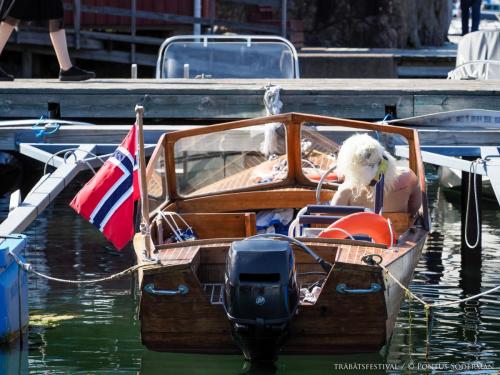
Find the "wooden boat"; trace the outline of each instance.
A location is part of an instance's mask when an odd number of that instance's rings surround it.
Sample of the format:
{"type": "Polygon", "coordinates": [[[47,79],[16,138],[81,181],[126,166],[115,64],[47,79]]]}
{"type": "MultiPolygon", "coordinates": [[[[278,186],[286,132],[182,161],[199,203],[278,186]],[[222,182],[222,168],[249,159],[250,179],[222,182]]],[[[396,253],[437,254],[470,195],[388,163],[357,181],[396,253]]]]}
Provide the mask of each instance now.
{"type": "MultiPolygon", "coordinates": [[[[140,311],[141,337],[144,345],[155,351],[201,353],[244,353],[248,359],[274,358],[276,353],[319,354],[378,351],[388,342],[393,331],[403,296],[402,289],[383,273],[379,265],[363,262],[363,256],[374,254],[381,256],[383,265],[405,285],[409,284],[418,261],[429,229],[424,174],[417,132],[413,129],[318,116],[292,113],[263,118],[231,122],[165,134],[160,140],[147,166],[148,224],[133,240],[140,271],[139,280],[141,292],[140,311]],[[262,210],[292,209],[294,214],[303,207],[316,204],[318,178],[334,164],[338,145],[352,133],[370,133],[390,148],[405,146],[409,149],[409,166],[418,178],[424,204],[414,217],[405,212],[384,212],[384,217],[391,219],[399,239],[393,246],[363,240],[319,238],[311,235],[295,238],[332,266],[325,272],[319,261],[292,244],[295,265],[289,270],[300,289],[316,284],[321,286],[317,299],[303,299],[292,293],[292,280],[284,304],[290,306],[297,297],[297,309],[290,309],[289,321],[279,327],[259,317],[259,308],[255,306],[239,312],[241,316],[253,310],[257,316],[242,323],[234,319],[235,308],[228,306],[236,297],[227,288],[233,288],[231,270],[235,248],[247,246],[239,241],[257,234],[256,217],[262,210]],[[275,138],[273,154],[262,152],[270,127],[275,138]],[[173,216],[185,237],[180,239],[173,235],[173,216]],[[191,234],[187,227],[193,228],[196,239],[191,234]],[[273,338],[273,332],[285,329],[273,338]]],[[[240,275],[240,281],[260,284],[247,287],[258,306],[262,299],[260,295],[275,280],[267,270],[262,279],[252,274],[240,275]]],[[[321,203],[329,202],[337,187],[327,180],[318,192],[321,203]]],[[[287,243],[279,239],[268,239],[256,244],[287,243]]],[[[311,227],[326,226],[324,217],[311,227]]],[[[259,267],[275,265],[263,259],[259,267]]]]}

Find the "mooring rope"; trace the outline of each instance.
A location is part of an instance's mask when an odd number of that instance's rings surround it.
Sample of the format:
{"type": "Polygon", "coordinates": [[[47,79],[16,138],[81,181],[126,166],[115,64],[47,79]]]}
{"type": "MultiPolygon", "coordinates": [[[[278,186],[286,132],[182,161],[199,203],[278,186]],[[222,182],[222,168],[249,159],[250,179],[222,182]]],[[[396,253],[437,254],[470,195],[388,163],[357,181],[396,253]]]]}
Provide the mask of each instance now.
{"type": "Polygon", "coordinates": [[[432,332],[432,309],[455,305],[471,300],[477,299],[481,297],[492,293],[496,291],[500,290],[500,285],[481,293],[454,301],[448,301],[442,302],[428,303],[414,293],[408,288],[403,285],[385,266],[381,264],[383,258],[376,254],[380,259],[380,264],[377,261],[367,262],[371,259],[370,255],[363,257],[362,259],[366,264],[377,265],[384,271],[384,278],[389,277],[397,284],[401,287],[408,302],[409,324],[409,339],[410,341],[409,346],[411,346],[411,327],[412,323],[411,308],[411,303],[414,299],[423,305],[425,314],[426,334],[426,340],[425,357],[428,358],[429,352],[429,345],[432,332]]]}
{"type": "MultiPolygon", "coordinates": [[[[64,153],[63,158],[64,163],[67,164],[67,161],[70,156],[74,156],[76,161],[78,161],[75,154],[76,150],[84,152],[88,155],[90,155],[94,157],[103,163],[105,162],[104,157],[111,155],[112,154],[100,156],[90,151],[85,150],[81,150],[77,147],[65,149],[58,151],[50,156],[50,157],[46,162],[44,166],[44,170],[43,174],[46,175],[47,173],[47,168],[52,159],[62,153],[64,153]]],[[[96,172],[92,166],[87,160],[83,159],[79,161],[84,163],[90,168],[95,175],[96,172]]]]}
{"type": "Polygon", "coordinates": [[[124,270],[106,277],[101,278],[97,279],[83,280],[73,280],[57,278],[46,275],[36,271],[30,263],[24,262],[13,252],[10,249],[9,253],[14,259],[18,266],[26,271],[48,280],[53,281],[64,283],[75,284],[92,284],[99,283],[121,278],[126,276],[135,272],[141,268],[149,266],[156,264],[155,263],[135,265],[128,268],[124,270]]]}
{"type": "Polygon", "coordinates": [[[480,158],[479,158],[471,162],[469,170],[468,183],[466,210],[465,224],[464,233],[464,238],[466,245],[470,248],[475,248],[479,244],[480,238],[480,227],[479,229],[480,222],[478,201],[477,192],[477,168],[478,164],[484,164],[486,161],[480,158]],[[470,210],[471,181],[472,177],[474,179],[473,186],[473,192],[475,204],[476,222],[476,240],[472,246],[469,242],[468,236],[469,208],[470,210]]]}
{"type": "Polygon", "coordinates": [[[434,303],[428,303],[419,297],[401,283],[382,263],[382,257],[376,256],[380,258],[380,262],[371,263],[367,263],[371,256],[366,256],[361,259],[366,263],[371,264],[378,265],[384,272],[388,276],[402,288],[407,295],[416,300],[422,304],[426,310],[430,310],[433,308],[437,308],[447,306],[456,305],[469,300],[476,299],[481,297],[492,293],[500,289],[500,285],[481,293],[472,296],[457,300],[453,301],[440,302],[434,303]]]}

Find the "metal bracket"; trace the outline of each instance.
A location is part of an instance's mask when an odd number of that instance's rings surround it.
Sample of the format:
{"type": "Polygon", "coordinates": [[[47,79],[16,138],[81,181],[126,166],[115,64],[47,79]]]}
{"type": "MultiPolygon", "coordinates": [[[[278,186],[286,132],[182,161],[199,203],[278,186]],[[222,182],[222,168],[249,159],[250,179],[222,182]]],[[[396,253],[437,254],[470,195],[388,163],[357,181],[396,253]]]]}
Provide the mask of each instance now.
{"type": "Polygon", "coordinates": [[[380,284],[376,283],[372,283],[369,289],[349,289],[346,284],[342,283],[341,283],[337,285],[336,289],[338,293],[345,294],[366,294],[371,293],[378,292],[382,290],[382,286],[380,284]]]}
{"type": "Polygon", "coordinates": [[[144,287],[144,291],[145,291],[153,295],[163,296],[167,296],[184,295],[188,293],[189,293],[189,288],[187,285],[181,284],[178,286],[177,290],[156,290],[154,284],[148,284],[144,287]]]}

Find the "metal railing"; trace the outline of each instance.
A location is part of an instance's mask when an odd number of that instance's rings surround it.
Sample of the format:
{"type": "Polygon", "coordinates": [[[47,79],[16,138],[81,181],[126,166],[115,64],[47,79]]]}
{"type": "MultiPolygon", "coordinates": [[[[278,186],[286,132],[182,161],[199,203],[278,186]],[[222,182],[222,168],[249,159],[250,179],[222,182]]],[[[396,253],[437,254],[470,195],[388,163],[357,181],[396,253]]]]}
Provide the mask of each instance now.
{"type": "MultiPolygon", "coordinates": [[[[137,58],[136,49],[136,44],[140,43],[160,45],[164,39],[137,36],[137,28],[138,20],[148,20],[173,23],[186,24],[193,24],[196,30],[201,30],[201,26],[209,26],[213,30],[214,25],[226,26],[236,30],[249,31],[270,34],[279,34],[286,38],[287,28],[287,0],[224,0],[224,2],[230,2],[248,5],[270,6],[281,11],[281,15],[280,26],[257,24],[259,23],[245,23],[236,21],[219,19],[215,18],[215,8],[216,0],[210,2],[209,18],[165,13],[137,10],[137,0],[130,0],[130,8],[124,8],[105,6],[86,5],[84,0],[73,0],[72,4],[68,3],[64,3],[64,9],[73,12],[74,32],[74,45],[78,51],[81,47],[81,42],[82,36],[92,37],[96,39],[100,39],[130,43],[130,63],[136,63],[137,58]],[[86,31],[82,31],[82,15],[83,13],[125,17],[130,18],[130,35],[121,34],[86,31]]],[[[195,7],[195,13],[200,15],[199,8],[199,4],[200,0],[193,0],[195,7]]]]}

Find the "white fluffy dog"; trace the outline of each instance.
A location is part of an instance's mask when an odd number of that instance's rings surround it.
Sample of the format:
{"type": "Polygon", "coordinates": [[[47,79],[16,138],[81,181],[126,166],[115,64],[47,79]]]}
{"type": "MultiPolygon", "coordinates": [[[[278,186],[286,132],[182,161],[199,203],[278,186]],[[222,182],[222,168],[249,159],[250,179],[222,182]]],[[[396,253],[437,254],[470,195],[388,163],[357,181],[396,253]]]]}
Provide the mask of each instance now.
{"type": "Polygon", "coordinates": [[[366,134],[358,134],[350,137],[342,144],[337,160],[337,174],[345,179],[339,187],[331,202],[332,205],[351,205],[362,206],[373,209],[374,205],[374,185],[384,173],[384,212],[407,212],[412,214],[416,213],[421,204],[421,194],[415,174],[409,169],[396,166],[396,161],[384,148],[378,141],[366,134]]]}

